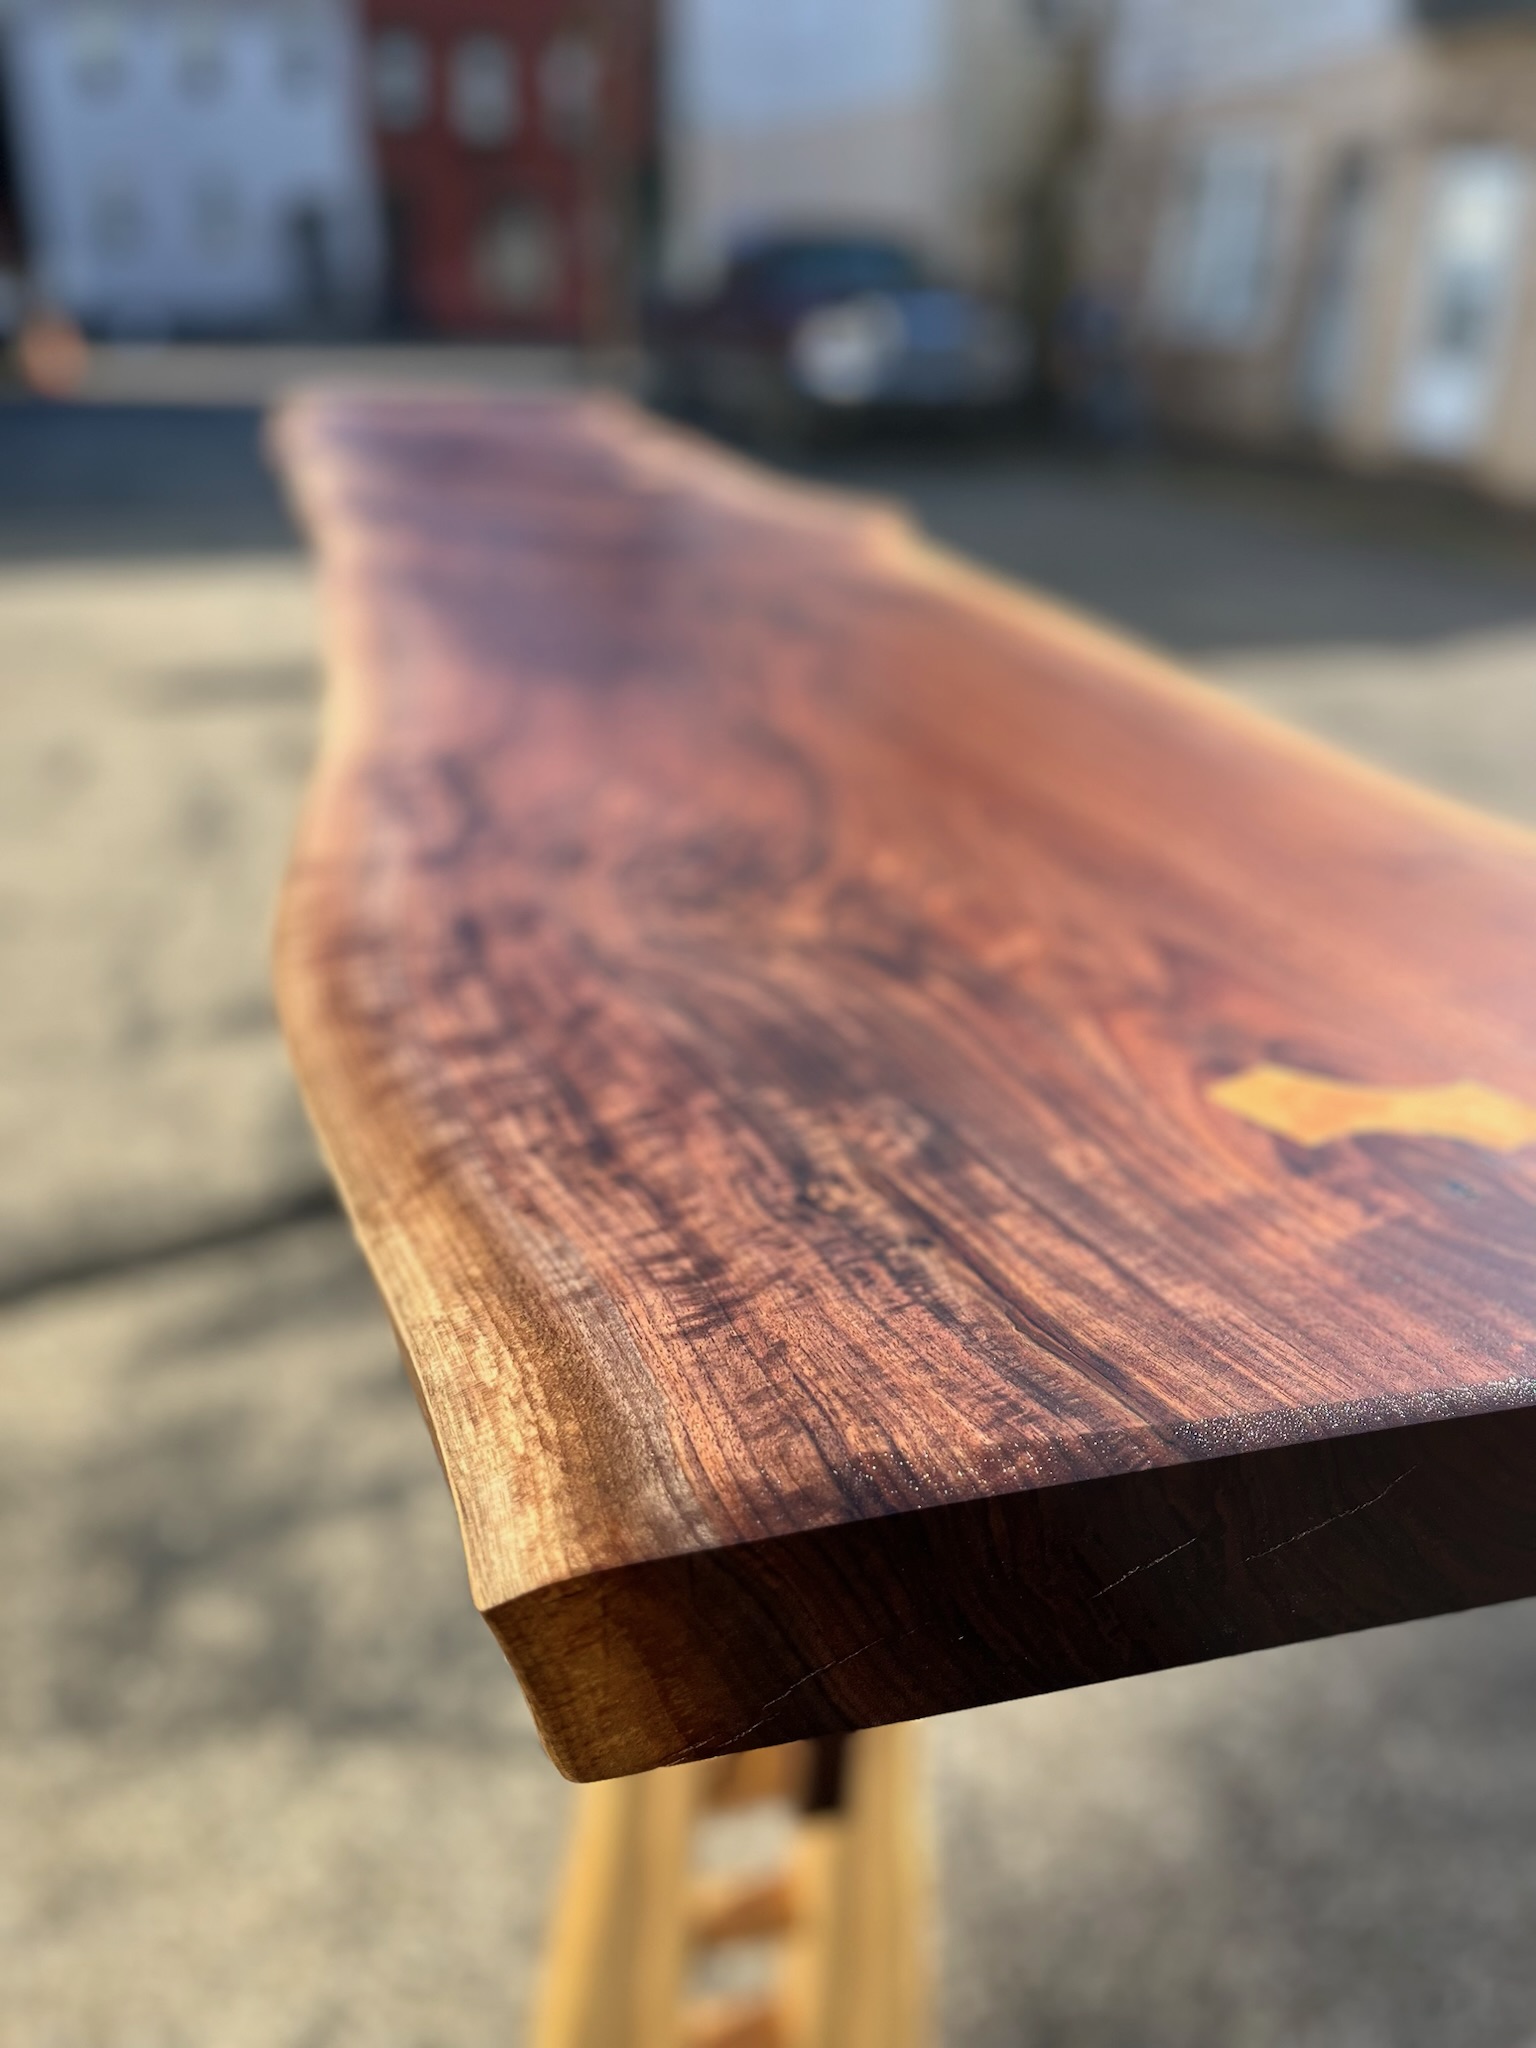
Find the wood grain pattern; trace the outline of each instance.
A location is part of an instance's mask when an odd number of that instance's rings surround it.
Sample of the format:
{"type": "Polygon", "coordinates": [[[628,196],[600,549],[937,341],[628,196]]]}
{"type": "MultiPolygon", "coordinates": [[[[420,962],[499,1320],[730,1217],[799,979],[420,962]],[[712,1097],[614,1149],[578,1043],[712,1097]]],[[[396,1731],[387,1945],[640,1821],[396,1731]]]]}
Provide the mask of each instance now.
{"type": "Polygon", "coordinates": [[[1235,711],[1136,649],[926,550],[894,513],[775,483],[612,402],[330,397],[289,412],[279,445],[325,562],[333,646],[330,728],[280,918],[281,1007],[309,1104],[396,1325],[457,1502],[475,1598],[509,1654],[561,1769],[592,1778],[1536,1592],[1536,1155],[1398,1133],[1298,1146],[1211,1102],[1211,1087],[1264,1062],[1375,1089],[1473,1083],[1536,1104],[1536,846],[1235,711]]]}

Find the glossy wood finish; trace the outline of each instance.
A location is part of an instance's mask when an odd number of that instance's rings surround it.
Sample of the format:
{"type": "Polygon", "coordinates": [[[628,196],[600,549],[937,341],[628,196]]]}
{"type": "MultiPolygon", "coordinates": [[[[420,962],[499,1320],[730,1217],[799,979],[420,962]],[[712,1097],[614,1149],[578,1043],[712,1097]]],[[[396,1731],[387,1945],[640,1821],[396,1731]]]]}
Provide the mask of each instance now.
{"type": "Polygon", "coordinates": [[[1258,1065],[1398,1092],[1465,1082],[1536,1104],[1536,844],[1375,776],[1224,705],[1148,655],[925,549],[894,513],[780,484],[611,402],[334,398],[289,413],[279,443],[325,562],[332,636],[331,722],[280,920],[281,1005],[307,1098],[413,1371],[460,1513],[474,1594],[525,1685],[552,1756],[572,1776],[600,1777],[1536,1591],[1536,1152],[1396,1131],[1303,1146],[1258,1126],[1208,1092],[1258,1065]]]}

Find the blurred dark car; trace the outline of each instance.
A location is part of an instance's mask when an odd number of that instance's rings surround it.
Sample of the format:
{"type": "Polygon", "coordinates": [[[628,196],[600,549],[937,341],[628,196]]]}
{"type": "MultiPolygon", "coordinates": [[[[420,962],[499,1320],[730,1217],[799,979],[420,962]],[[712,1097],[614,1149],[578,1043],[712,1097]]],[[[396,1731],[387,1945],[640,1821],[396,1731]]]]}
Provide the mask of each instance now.
{"type": "Polygon", "coordinates": [[[739,250],[718,287],[706,297],[653,307],[647,330],[661,403],[677,410],[700,412],[761,439],[801,439],[834,420],[889,414],[965,415],[989,411],[1019,399],[1028,384],[1032,352],[1024,326],[1006,309],[970,291],[936,281],[913,252],[897,242],[866,236],[786,235],[758,241],[739,250]]]}

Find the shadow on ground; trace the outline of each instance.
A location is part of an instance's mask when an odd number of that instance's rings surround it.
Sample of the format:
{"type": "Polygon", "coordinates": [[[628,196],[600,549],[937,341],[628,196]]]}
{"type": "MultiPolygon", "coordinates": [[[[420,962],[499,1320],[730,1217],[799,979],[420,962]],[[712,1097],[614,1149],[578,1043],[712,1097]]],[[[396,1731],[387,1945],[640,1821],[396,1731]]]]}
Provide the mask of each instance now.
{"type": "Polygon", "coordinates": [[[14,399],[0,403],[0,560],[51,562],[294,550],[299,541],[275,477],[263,459],[261,416],[248,408],[65,406],[14,399]]]}

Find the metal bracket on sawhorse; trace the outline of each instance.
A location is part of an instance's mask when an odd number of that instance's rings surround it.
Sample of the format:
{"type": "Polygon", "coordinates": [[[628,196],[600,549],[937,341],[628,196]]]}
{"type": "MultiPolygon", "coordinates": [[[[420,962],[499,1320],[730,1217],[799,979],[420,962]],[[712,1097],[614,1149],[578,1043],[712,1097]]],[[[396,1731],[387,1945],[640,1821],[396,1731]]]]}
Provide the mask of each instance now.
{"type": "Polygon", "coordinates": [[[927,1886],[913,1728],[897,1726],[711,1760],[585,1787],[532,2035],[534,2048],[930,2048],[927,1886]],[[777,1867],[743,1875],[707,1871],[700,1862],[700,1836],[709,1817],[776,1801],[794,1809],[787,1854],[777,1867]],[[766,1988],[743,1996],[702,1995],[692,1980],[730,1944],[770,1944],[777,1951],[766,1988]]]}

